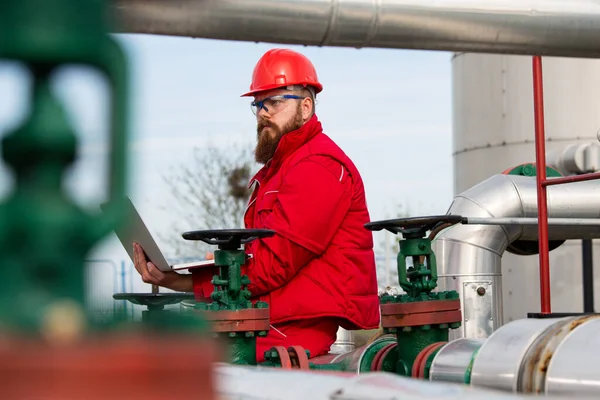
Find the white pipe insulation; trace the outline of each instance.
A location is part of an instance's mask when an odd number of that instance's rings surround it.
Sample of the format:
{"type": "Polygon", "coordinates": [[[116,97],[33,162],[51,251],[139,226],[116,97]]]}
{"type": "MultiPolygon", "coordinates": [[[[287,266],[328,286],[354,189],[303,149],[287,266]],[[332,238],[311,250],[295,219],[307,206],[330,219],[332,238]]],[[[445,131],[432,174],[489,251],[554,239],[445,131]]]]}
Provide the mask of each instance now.
{"type": "Polygon", "coordinates": [[[117,22],[115,32],[168,35],[240,41],[361,48],[393,48],[493,53],[600,58],[600,3],[596,0],[275,0],[115,0],[112,10],[117,22]]]}
{"type": "MultiPolygon", "coordinates": [[[[432,247],[437,259],[439,290],[455,290],[459,292],[463,316],[462,328],[450,330],[450,338],[486,338],[503,324],[501,261],[503,253],[508,249],[520,254],[537,254],[538,225],[464,225],[458,224],[440,232],[433,241],[432,247]]],[[[456,196],[447,213],[471,217],[537,217],[537,190],[535,177],[508,175],[495,175],[456,196]]],[[[547,187],[548,216],[552,218],[600,218],[600,181],[586,181],[547,187]]],[[[600,238],[600,226],[555,226],[549,226],[550,249],[555,248],[568,239],[600,238]]],[[[524,310],[534,312],[538,310],[524,310]]]]}

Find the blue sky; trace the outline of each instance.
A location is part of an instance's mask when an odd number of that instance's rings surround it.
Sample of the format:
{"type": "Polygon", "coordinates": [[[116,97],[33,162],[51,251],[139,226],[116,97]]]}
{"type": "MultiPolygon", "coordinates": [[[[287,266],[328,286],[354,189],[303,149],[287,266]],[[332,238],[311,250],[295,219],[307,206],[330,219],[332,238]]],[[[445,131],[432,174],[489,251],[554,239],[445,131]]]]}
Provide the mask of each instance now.
{"type": "MultiPolygon", "coordinates": [[[[363,177],[372,220],[392,217],[399,203],[408,208],[412,215],[445,213],[452,199],[451,54],[446,52],[289,46],[304,53],[315,65],[324,89],[318,98],[317,113],[327,134],[334,139],[355,162],[363,177]]],[[[238,96],[248,89],[253,67],[263,52],[278,45],[143,35],[122,35],[117,37],[128,54],[131,68],[132,102],[130,145],[130,193],[152,232],[164,229],[169,217],[156,207],[164,200],[165,187],[159,176],[169,167],[190,160],[193,146],[203,146],[210,140],[225,147],[230,140],[254,146],[255,121],[246,99],[238,96]]],[[[94,206],[102,199],[106,150],[106,87],[96,74],[79,70],[61,75],[57,82],[57,91],[66,104],[81,141],[81,159],[68,178],[69,189],[82,204],[94,206]]],[[[26,79],[11,65],[0,64],[0,129],[4,131],[18,122],[25,112],[26,79]]],[[[126,254],[114,238],[107,238],[90,257],[118,260],[126,259],[126,254]]],[[[5,173],[0,181],[0,190],[7,190],[10,179],[5,173]]]]}

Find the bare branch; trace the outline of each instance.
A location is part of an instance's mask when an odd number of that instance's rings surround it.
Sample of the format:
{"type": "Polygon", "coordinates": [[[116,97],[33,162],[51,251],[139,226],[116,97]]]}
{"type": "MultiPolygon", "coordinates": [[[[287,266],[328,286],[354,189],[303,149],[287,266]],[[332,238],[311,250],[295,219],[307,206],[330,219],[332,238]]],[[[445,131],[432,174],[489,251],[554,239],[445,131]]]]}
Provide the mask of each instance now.
{"type": "Polygon", "coordinates": [[[187,230],[243,228],[243,214],[251,193],[247,185],[249,180],[258,167],[253,158],[253,147],[249,142],[224,148],[211,145],[201,148],[193,148],[193,162],[171,166],[167,174],[162,177],[170,191],[172,199],[163,207],[169,211],[173,219],[170,230],[161,236],[169,248],[168,251],[179,257],[199,257],[198,253],[213,250],[201,242],[190,244],[180,238],[180,233],[187,230]]]}

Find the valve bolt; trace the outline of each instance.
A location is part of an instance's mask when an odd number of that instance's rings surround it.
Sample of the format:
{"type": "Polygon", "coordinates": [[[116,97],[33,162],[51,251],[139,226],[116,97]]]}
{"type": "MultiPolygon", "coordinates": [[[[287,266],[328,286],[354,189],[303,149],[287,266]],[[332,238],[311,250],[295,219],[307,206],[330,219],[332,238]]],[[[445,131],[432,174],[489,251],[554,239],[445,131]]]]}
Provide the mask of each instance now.
{"type": "Polygon", "coordinates": [[[487,290],[483,287],[478,287],[477,290],[477,294],[481,296],[485,295],[486,291],[487,290]]]}

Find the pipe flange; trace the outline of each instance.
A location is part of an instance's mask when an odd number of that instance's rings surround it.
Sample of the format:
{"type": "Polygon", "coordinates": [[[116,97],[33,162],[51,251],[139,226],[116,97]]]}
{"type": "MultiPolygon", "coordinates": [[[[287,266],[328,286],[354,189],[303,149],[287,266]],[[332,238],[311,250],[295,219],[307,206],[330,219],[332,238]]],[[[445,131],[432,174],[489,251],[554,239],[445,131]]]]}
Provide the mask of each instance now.
{"type": "Polygon", "coordinates": [[[430,358],[436,354],[447,342],[438,342],[430,344],[426,347],[418,354],[413,363],[411,374],[413,378],[423,379],[427,378],[425,375],[425,370],[428,362],[430,358]]]}
{"type": "Polygon", "coordinates": [[[270,329],[269,308],[253,308],[249,309],[208,311],[200,311],[205,319],[211,323],[211,330],[216,333],[231,332],[256,332],[267,331],[270,329]]]}
{"type": "Polygon", "coordinates": [[[283,346],[275,346],[268,350],[265,354],[265,359],[269,359],[269,361],[273,361],[273,359],[277,359],[281,365],[280,368],[283,369],[292,369],[292,364],[288,350],[283,346]]]}
{"type": "Polygon", "coordinates": [[[291,362],[292,368],[304,370],[310,370],[309,364],[309,360],[305,350],[302,346],[291,346],[287,349],[291,362]]]}
{"type": "Polygon", "coordinates": [[[396,328],[429,325],[434,325],[460,323],[462,319],[461,307],[459,298],[450,300],[442,300],[422,301],[406,303],[388,303],[380,305],[381,313],[381,322],[383,328],[396,328]]]}
{"type": "Polygon", "coordinates": [[[389,353],[391,351],[397,347],[397,343],[389,343],[391,344],[387,345],[378,351],[373,360],[371,364],[371,371],[382,371],[383,369],[383,363],[385,359],[385,358],[389,353]]]}

